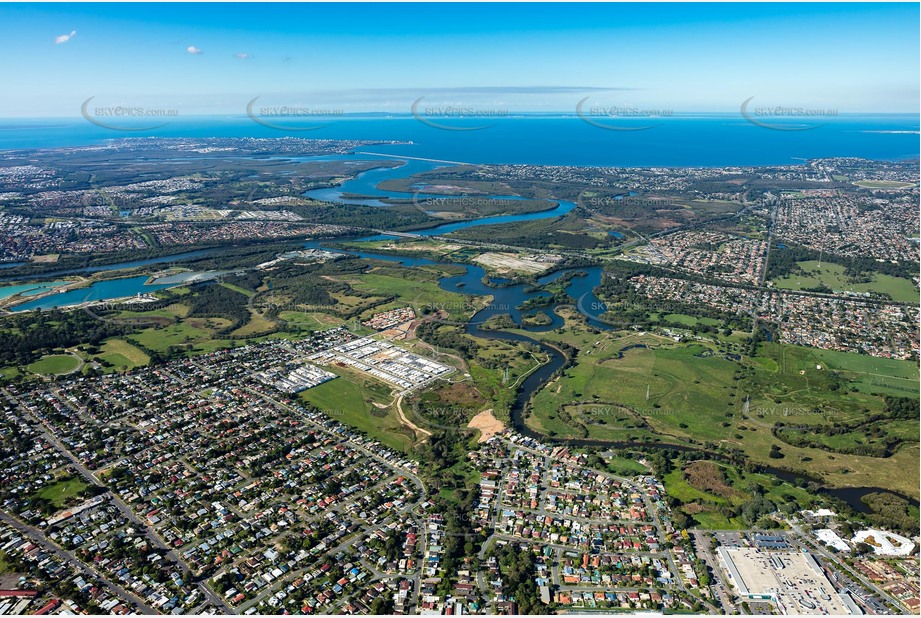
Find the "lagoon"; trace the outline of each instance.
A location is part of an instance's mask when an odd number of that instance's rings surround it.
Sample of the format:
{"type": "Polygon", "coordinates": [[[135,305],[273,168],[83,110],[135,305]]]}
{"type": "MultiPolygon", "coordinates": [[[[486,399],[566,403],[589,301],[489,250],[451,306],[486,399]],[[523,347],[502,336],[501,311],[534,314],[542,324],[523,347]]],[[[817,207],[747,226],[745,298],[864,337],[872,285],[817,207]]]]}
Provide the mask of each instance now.
{"type": "Polygon", "coordinates": [[[149,277],[145,275],[97,282],[88,287],[51,295],[12,307],[12,311],[16,312],[40,309],[49,309],[77,305],[90,301],[108,300],[118,298],[123,298],[151,292],[168,287],[171,284],[151,285],[144,285],[149,277]]]}
{"type": "Polygon", "coordinates": [[[16,285],[0,287],[0,301],[9,298],[18,294],[24,297],[37,295],[58,287],[72,283],[71,281],[51,281],[53,282],[36,283],[16,285]]]}

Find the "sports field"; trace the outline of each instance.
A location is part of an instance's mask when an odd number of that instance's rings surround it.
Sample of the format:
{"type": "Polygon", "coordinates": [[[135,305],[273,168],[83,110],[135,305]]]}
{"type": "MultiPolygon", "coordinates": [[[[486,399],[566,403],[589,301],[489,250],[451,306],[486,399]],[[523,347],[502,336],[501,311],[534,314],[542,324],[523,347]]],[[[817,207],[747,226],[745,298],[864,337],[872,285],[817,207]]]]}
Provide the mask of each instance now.
{"type": "Polygon", "coordinates": [[[25,367],[31,372],[40,375],[61,375],[69,373],[75,370],[80,364],[80,360],[69,354],[61,354],[57,355],[47,355],[25,367]]]}
{"type": "Polygon", "coordinates": [[[836,292],[845,291],[862,293],[867,292],[874,292],[886,294],[897,302],[917,302],[919,298],[919,291],[909,279],[877,273],[871,273],[869,282],[854,282],[845,275],[845,267],[838,264],[814,261],[797,262],[803,272],[789,275],[772,280],[775,287],[794,290],[814,289],[820,286],[825,286],[836,292]]]}

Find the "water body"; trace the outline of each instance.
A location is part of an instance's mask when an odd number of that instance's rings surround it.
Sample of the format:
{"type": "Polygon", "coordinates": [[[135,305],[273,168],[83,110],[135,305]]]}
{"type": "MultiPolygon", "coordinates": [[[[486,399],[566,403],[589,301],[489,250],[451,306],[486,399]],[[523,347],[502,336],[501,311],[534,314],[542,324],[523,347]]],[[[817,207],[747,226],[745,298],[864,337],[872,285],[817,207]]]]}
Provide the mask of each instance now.
{"type": "MultiPolygon", "coordinates": [[[[531,290],[532,286],[523,284],[495,288],[482,282],[486,271],[477,265],[437,262],[429,259],[359,251],[346,252],[367,259],[376,259],[408,266],[442,266],[449,265],[466,269],[463,274],[441,278],[439,284],[442,289],[460,294],[493,296],[494,300],[489,306],[477,312],[464,326],[465,332],[477,338],[532,344],[538,346],[550,359],[530,374],[522,381],[510,410],[511,424],[517,432],[545,443],[577,447],[594,447],[619,449],[642,448],[655,448],[689,452],[701,452],[705,448],[693,445],[658,442],[611,441],[555,438],[531,430],[524,421],[524,413],[531,399],[565,363],[565,358],[561,351],[549,344],[516,332],[482,329],[482,324],[495,315],[508,314],[520,329],[535,333],[556,328],[564,323],[554,311],[558,303],[527,312],[521,312],[516,307],[531,298],[548,295],[543,292],[531,290]],[[551,318],[551,325],[538,327],[521,325],[522,316],[542,311],[551,318]]],[[[573,277],[565,289],[579,312],[596,328],[607,330],[615,327],[597,320],[603,312],[603,304],[592,291],[600,282],[604,271],[601,267],[562,269],[538,279],[538,285],[546,285],[570,272],[583,273],[573,277]]],[[[859,512],[867,513],[870,509],[860,500],[865,494],[876,492],[896,494],[917,506],[919,501],[911,497],[877,487],[845,488],[825,488],[820,491],[844,502],[859,512]]],[[[773,467],[761,467],[762,471],[792,483],[799,479],[821,484],[821,480],[773,467]]],[[[308,248],[322,247],[322,240],[305,243],[308,248]]],[[[624,349],[646,347],[640,343],[624,349]]]]}
{"type": "Polygon", "coordinates": [[[55,308],[77,305],[85,302],[105,300],[134,296],[140,293],[147,293],[168,287],[171,284],[151,285],[144,285],[149,277],[145,275],[97,282],[88,287],[50,295],[42,298],[15,306],[10,310],[17,312],[39,309],[45,310],[55,308]]]}
{"type": "MultiPolygon", "coordinates": [[[[386,261],[409,267],[428,266],[450,266],[465,270],[461,275],[443,277],[438,284],[443,290],[461,294],[493,297],[492,302],[469,319],[467,326],[483,324],[491,318],[503,314],[510,315],[515,324],[521,327],[523,317],[543,312],[550,320],[550,324],[538,327],[531,326],[526,329],[537,332],[555,329],[563,325],[563,321],[554,311],[559,302],[522,311],[518,307],[533,299],[550,297],[549,293],[535,289],[532,284],[498,285],[488,285],[483,281],[489,279],[485,270],[477,265],[433,261],[425,258],[349,250],[345,251],[328,246],[323,240],[305,242],[305,248],[319,248],[343,252],[362,258],[386,261]]],[[[535,279],[538,286],[546,285],[569,273],[577,273],[566,285],[565,291],[574,301],[584,300],[576,305],[584,315],[600,329],[611,329],[611,325],[596,321],[604,311],[604,304],[595,297],[592,291],[601,281],[603,270],[601,266],[591,267],[577,267],[559,270],[535,279]]],[[[491,335],[496,331],[488,330],[482,332],[491,335]]],[[[363,242],[369,238],[352,239],[363,242]]]]}
{"type": "Polygon", "coordinates": [[[51,282],[26,284],[0,287],[0,301],[18,294],[24,297],[37,295],[60,286],[66,285],[73,282],[67,281],[55,281],[51,282]]]}
{"type": "MultiPolygon", "coordinates": [[[[576,99],[571,113],[554,116],[518,115],[490,120],[490,128],[470,131],[447,131],[428,126],[407,115],[381,116],[344,116],[317,130],[287,132],[265,127],[246,117],[243,108],[238,116],[188,117],[172,121],[155,131],[127,132],[100,128],[79,117],[69,120],[6,119],[0,123],[0,149],[53,148],[101,144],[108,139],[128,137],[224,137],[301,138],[409,141],[413,144],[374,146],[374,151],[408,156],[474,163],[635,167],[676,166],[712,167],[716,166],[793,164],[804,159],[826,157],[860,157],[879,160],[917,158],[919,121],[918,114],[846,115],[818,120],[814,129],[801,131],[778,131],[759,127],[745,120],[737,109],[721,114],[677,114],[673,117],[642,120],[651,129],[638,131],[605,130],[589,124],[574,115],[576,99]]],[[[479,124],[481,120],[446,119],[443,124],[479,124]]],[[[612,119],[613,126],[633,121],[612,119]]]]}
{"type": "MultiPolygon", "coordinates": [[[[406,159],[399,167],[387,168],[378,168],[361,172],[354,178],[347,181],[341,186],[307,191],[304,195],[315,200],[360,205],[387,206],[380,198],[406,199],[412,195],[411,193],[389,191],[378,189],[377,185],[385,180],[408,177],[445,166],[434,162],[406,159]],[[343,193],[359,195],[376,196],[378,199],[359,199],[343,197],[343,193]]],[[[388,157],[380,157],[372,155],[343,155],[300,159],[306,161],[315,160],[365,161],[379,159],[393,161],[388,157]]],[[[426,196],[420,193],[418,197],[423,200],[426,196]]],[[[442,195],[430,197],[446,197],[442,195]]]]}
{"type": "MultiPolygon", "coordinates": [[[[305,192],[305,196],[318,200],[346,204],[385,207],[389,205],[381,199],[388,198],[405,200],[411,198],[420,202],[420,210],[424,200],[451,197],[450,195],[423,192],[421,186],[413,193],[391,191],[379,189],[378,185],[386,180],[402,178],[444,167],[444,164],[429,161],[407,160],[403,166],[392,168],[378,168],[360,173],[354,178],[337,187],[312,190],[305,192]],[[355,195],[370,196],[365,199],[354,198],[355,195]]],[[[487,217],[443,224],[412,232],[420,236],[436,236],[478,226],[518,222],[552,218],[564,215],[577,206],[572,201],[558,200],[558,206],[545,211],[513,215],[487,217]]],[[[505,200],[512,201],[529,199],[521,196],[495,195],[481,196],[493,200],[505,200]]],[[[337,158],[341,160],[373,160],[375,155],[343,155],[337,158]]],[[[373,239],[382,239],[386,236],[378,236],[373,239]]]]}
{"type": "MultiPolygon", "coordinates": [[[[919,121],[917,115],[870,115],[833,117],[811,131],[771,131],[747,122],[737,114],[656,119],[652,128],[642,131],[605,131],[572,117],[516,117],[498,120],[488,129],[473,131],[443,131],[424,125],[410,117],[386,118],[345,118],[309,134],[309,138],[404,140],[413,144],[372,147],[375,152],[472,163],[636,167],[700,167],[792,164],[819,157],[858,157],[881,160],[917,158],[919,121]]],[[[479,325],[494,314],[509,313],[518,325],[522,316],[516,306],[542,292],[528,291],[526,286],[489,287],[481,281],[485,272],[478,266],[459,265],[466,269],[463,275],[441,279],[441,288],[465,294],[488,294],[496,298],[492,305],[477,313],[464,329],[476,337],[526,342],[540,346],[551,357],[549,362],[530,374],[521,384],[511,411],[516,430],[545,442],[582,446],[632,447],[639,444],[552,439],[529,430],[522,421],[526,403],[566,361],[561,352],[549,345],[517,333],[483,330],[479,325]]],[[[102,129],[84,121],[48,123],[36,130],[34,120],[8,121],[0,129],[0,148],[49,148],[101,144],[107,139],[124,137],[126,133],[102,129]]],[[[278,137],[286,134],[253,123],[245,117],[221,118],[194,118],[172,123],[156,131],[131,133],[131,137],[278,137]]],[[[375,196],[355,203],[381,205],[380,197],[408,197],[405,193],[382,192],[375,186],[389,177],[403,177],[443,165],[424,161],[411,161],[396,170],[372,170],[336,189],[320,189],[307,195],[329,201],[343,200],[342,192],[375,196]]],[[[601,279],[600,267],[574,278],[567,286],[567,293],[577,301],[576,306],[597,328],[611,328],[597,319],[604,307],[591,291],[601,279]]],[[[138,278],[95,283],[91,288],[58,295],[73,305],[88,300],[120,297],[155,289],[138,290],[138,278]]],[[[564,201],[551,211],[444,224],[419,233],[425,236],[444,234],[473,226],[514,222],[558,216],[570,211],[576,204],[564,201]]],[[[207,252],[203,251],[58,273],[107,270],[167,262],[207,252]]],[[[436,264],[429,260],[356,252],[360,256],[412,265],[436,264]]],[[[863,504],[855,496],[866,489],[831,490],[857,509],[863,504]]],[[[561,322],[550,307],[538,309],[552,318],[550,327],[524,329],[535,332],[558,326],[561,322]]],[[[688,449],[688,446],[644,442],[641,446],[688,449]]],[[[25,310],[52,301],[41,298],[16,309],[25,310]]],[[[303,138],[303,131],[291,134],[303,138]]],[[[368,159],[364,154],[352,157],[368,159]]]]}
{"type": "MultiPolygon", "coordinates": [[[[435,199],[449,197],[444,194],[436,194],[419,191],[415,193],[398,192],[379,189],[378,185],[386,180],[402,178],[443,167],[444,164],[428,161],[407,160],[404,166],[392,168],[379,168],[363,172],[338,187],[319,189],[307,191],[304,195],[316,200],[355,205],[389,206],[380,199],[387,197],[404,200],[411,198],[418,200],[435,199]],[[350,196],[356,195],[368,196],[368,199],[358,199],[350,196]]],[[[558,217],[566,214],[577,206],[573,201],[557,200],[558,204],[555,208],[539,212],[478,218],[464,221],[441,224],[430,228],[411,232],[420,236],[436,236],[478,226],[520,222],[558,217]]],[[[342,160],[373,160],[375,155],[342,155],[338,157],[327,157],[342,160]]],[[[519,196],[496,195],[485,195],[480,197],[496,200],[522,200],[529,199],[519,196]]],[[[381,240],[389,237],[383,235],[368,237],[362,240],[381,240]]]]}

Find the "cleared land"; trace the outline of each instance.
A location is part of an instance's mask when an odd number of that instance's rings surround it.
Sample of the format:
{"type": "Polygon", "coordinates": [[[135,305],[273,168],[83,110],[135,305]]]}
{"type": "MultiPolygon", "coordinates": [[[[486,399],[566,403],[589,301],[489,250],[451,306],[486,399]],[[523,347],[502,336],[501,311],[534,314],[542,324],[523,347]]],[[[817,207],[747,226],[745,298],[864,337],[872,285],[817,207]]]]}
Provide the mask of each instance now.
{"type": "Polygon", "coordinates": [[[511,272],[520,272],[530,274],[535,274],[544,272],[552,266],[550,263],[537,261],[533,259],[520,257],[514,254],[486,252],[473,259],[475,262],[492,269],[501,274],[511,272]]]}
{"type": "Polygon", "coordinates": [[[504,424],[493,416],[491,408],[481,412],[472,418],[467,426],[476,429],[482,432],[477,442],[484,442],[504,430],[504,424]]]}

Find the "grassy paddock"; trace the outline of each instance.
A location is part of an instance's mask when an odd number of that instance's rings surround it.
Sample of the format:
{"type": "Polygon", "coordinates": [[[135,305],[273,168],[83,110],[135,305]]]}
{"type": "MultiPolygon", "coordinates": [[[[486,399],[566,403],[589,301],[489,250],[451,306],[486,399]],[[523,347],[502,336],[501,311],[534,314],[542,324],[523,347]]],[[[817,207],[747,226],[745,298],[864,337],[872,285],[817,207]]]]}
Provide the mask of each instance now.
{"type": "MultiPolygon", "coordinates": [[[[564,377],[547,384],[532,400],[532,415],[526,420],[534,430],[561,437],[653,441],[680,443],[689,440],[742,450],[753,462],[816,475],[831,486],[880,486],[917,497],[919,476],[917,434],[900,423],[879,424],[883,439],[894,436],[908,441],[892,456],[883,458],[845,454],[809,447],[794,447],[771,435],[775,423],[825,425],[837,422],[855,423],[871,414],[884,412],[883,395],[918,397],[918,367],[910,362],[775,343],[761,344],[756,358],[728,359],[720,351],[720,340],[677,343],[665,337],[629,332],[594,333],[579,324],[569,320],[562,329],[540,334],[541,339],[565,342],[579,349],[576,364],[565,371],[564,377]],[[773,444],[781,447],[781,459],[770,456],[773,444]]],[[[836,436],[826,446],[851,446],[866,433],[861,429],[859,434],[836,436]]]]}

